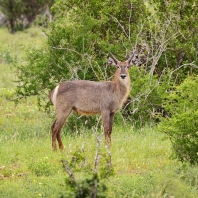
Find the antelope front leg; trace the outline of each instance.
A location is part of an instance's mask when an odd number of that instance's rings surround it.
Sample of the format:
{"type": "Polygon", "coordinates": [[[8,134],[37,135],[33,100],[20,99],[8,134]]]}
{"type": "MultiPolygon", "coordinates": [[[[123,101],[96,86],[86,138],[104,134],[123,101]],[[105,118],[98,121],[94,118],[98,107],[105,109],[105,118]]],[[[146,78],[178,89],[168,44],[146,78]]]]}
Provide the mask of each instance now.
{"type": "Polygon", "coordinates": [[[111,112],[109,116],[109,129],[107,135],[107,140],[108,140],[110,141],[106,143],[110,144],[111,142],[111,135],[113,126],[113,122],[115,113],[111,112]]]}
{"type": "Polygon", "coordinates": [[[102,114],[102,121],[104,129],[105,141],[107,145],[110,145],[111,143],[111,137],[113,122],[114,117],[114,113],[104,112],[102,114]]]}

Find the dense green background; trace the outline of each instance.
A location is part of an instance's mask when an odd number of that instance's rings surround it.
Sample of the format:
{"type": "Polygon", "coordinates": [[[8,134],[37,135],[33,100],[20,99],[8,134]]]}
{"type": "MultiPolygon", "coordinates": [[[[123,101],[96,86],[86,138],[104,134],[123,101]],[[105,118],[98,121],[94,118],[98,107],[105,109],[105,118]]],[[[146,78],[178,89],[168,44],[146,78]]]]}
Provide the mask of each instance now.
{"type": "MultiPolygon", "coordinates": [[[[79,117],[74,113],[69,119],[68,124],[62,131],[63,140],[66,147],[64,151],[55,153],[51,151],[50,128],[54,118],[54,112],[49,103],[48,94],[58,83],[65,80],[86,79],[100,81],[112,79],[114,69],[107,66],[107,58],[111,51],[119,60],[125,60],[135,50],[140,54],[140,58],[143,63],[141,67],[134,66],[130,69],[131,83],[131,90],[129,99],[120,112],[116,114],[112,139],[113,144],[111,149],[113,173],[105,179],[101,177],[106,166],[107,153],[102,141],[101,146],[101,159],[98,172],[101,183],[107,185],[106,197],[163,197],[167,196],[182,197],[198,197],[198,174],[197,167],[198,151],[197,96],[198,76],[197,50],[198,46],[197,29],[197,16],[198,12],[197,1],[120,1],[74,0],[60,1],[56,0],[51,9],[53,20],[39,28],[35,27],[21,31],[14,30],[15,34],[9,34],[5,27],[0,29],[0,131],[0,197],[69,197],[77,191],[68,188],[64,181],[69,176],[62,167],[63,160],[72,161],[75,154],[79,154],[84,141],[85,158],[86,166],[73,170],[78,181],[85,185],[87,180],[83,180],[82,173],[87,172],[85,178],[90,180],[94,167],[94,161],[97,144],[96,138],[102,131],[100,117],[94,116],[90,118],[79,117]]],[[[42,21],[37,21],[37,24],[42,25],[42,21]]],[[[23,1],[13,1],[17,4],[23,1]]]]}
{"type": "MultiPolygon", "coordinates": [[[[120,115],[124,120],[133,122],[136,126],[140,127],[148,123],[156,124],[164,117],[170,117],[180,112],[178,111],[171,112],[167,104],[171,103],[169,96],[173,92],[177,91],[175,87],[184,81],[188,84],[189,76],[196,76],[198,71],[197,63],[198,37],[196,32],[198,31],[197,8],[197,1],[133,1],[129,0],[123,1],[98,1],[94,0],[86,1],[72,0],[64,1],[58,0],[52,7],[53,20],[45,31],[47,38],[40,48],[30,48],[27,53],[25,59],[16,66],[19,72],[18,79],[19,84],[16,91],[19,97],[24,97],[34,95],[38,96],[39,105],[48,108],[49,102],[47,95],[59,82],[70,79],[85,79],[101,81],[110,79],[113,74],[113,69],[107,66],[106,60],[110,52],[114,53],[121,60],[127,59],[130,54],[135,51],[139,53],[139,58],[142,63],[141,67],[134,66],[130,71],[132,86],[130,97],[120,113],[120,115]]],[[[185,154],[186,157],[177,156],[184,161],[189,161],[195,164],[197,160],[192,160],[185,154]]],[[[194,90],[189,89],[181,90],[187,95],[191,94],[194,90]]],[[[190,111],[196,111],[197,105],[188,107],[190,111]]],[[[196,135],[194,135],[195,140],[193,148],[197,148],[197,140],[196,135]]],[[[189,121],[192,125],[196,120],[196,116],[189,121]]],[[[177,136],[183,136],[184,132],[180,130],[177,136]]],[[[194,158],[197,158],[197,149],[193,152],[194,158]]],[[[195,126],[193,133],[197,134],[197,126],[195,126]]],[[[180,111],[185,111],[184,107],[180,106],[180,111]]],[[[176,155],[182,155],[180,150],[176,155]]],[[[176,151],[181,147],[175,146],[176,151]]],[[[164,133],[170,129],[163,129],[164,133]]],[[[188,115],[184,116],[188,120],[188,115]]],[[[188,100],[187,97],[182,100],[188,100]]],[[[168,122],[172,123],[170,118],[168,122]]]]}

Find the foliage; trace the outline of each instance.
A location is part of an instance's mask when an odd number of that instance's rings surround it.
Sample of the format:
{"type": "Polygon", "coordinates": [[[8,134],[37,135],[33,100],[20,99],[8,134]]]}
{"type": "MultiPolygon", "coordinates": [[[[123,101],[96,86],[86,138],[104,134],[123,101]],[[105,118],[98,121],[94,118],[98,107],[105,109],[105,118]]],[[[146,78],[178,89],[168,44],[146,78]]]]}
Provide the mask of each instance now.
{"type": "MultiPolygon", "coordinates": [[[[192,27],[196,29],[198,21],[193,19],[193,23],[189,26],[190,14],[190,10],[195,11],[194,4],[188,4],[188,12],[184,13],[185,17],[181,17],[178,23],[178,12],[174,11],[174,14],[169,8],[167,14],[162,8],[163,2],[154,1],[150,6],[155,9],[152,11],[141,1],[132,1],[128,0],[124,3],[120,1],[102,1],[67,0],[69,1],[58,0],[51,9],[53,16],[53,20],[46,32],[48,41],[40,48],[27,50],[27,55],[24,62],[17,64],[18,74],[18,84],[16,92],[20,98],[34,95],[38,96],[38,100],[41,105],[48,107],[49,105],[48,93],[60,82],[65,80],[82,79],[95,80],[99,81],[104,80],[109,80],[113,73],[113,68],[107,67],[106,63],[106,59],[110,51],[117,55],[118,59],[123,59],[134,50],[138,50],[144,66],[138,71],[131,69],[132,87],[131,96],[126,104],[124,108],[123,117],[133,121],[137,119],[140,125],[150,121],[155,121],[159,112],[163,111],[162,103],[162,99],[172,85],[180,83],[188,74],[196,73],[196,53],[197,49],[195,45],[197,38],[197,34],[191,34],[192,27]],[[191,41],[182,40],[183,36],[186,38],[191,37],[191,41]]],[[[176,5],[170,4],[170,8],[176,5]]]]}
{"type": "MultiPolygon", "coordinates": [[[[106,188],[105,184],[101,184],[100,180],[97,174],[93,174],[91,178],[86,178],[80,182],[82,183],[78,184],[80,185],[80,188],[76,188],[76,186],[68,180],[66,180],[66,185],[71,187],[71,194],[68,196],[66,197],[70,197],[72,196],[70,195],[75,195],[71,197],[73,197],[80,198],[93,197],[104,198],[106,197],[105,192],[107,190],[107,186],[106,188]]],[[[62,198],[65,196],[61,196],[62,198]]]]}
{"type": "MultiPolygon", "coordinates": [[[[38,108],[35,97],[30,97],[26,100],[21,100],[17,106],[11,101],[16,84],[12,81],[16,79],[16,74],[10,64],[5,64],[4,61],[0,63],[0,145],[0,197],[18,198],[25,197],[30,197],[34,198],[43,197],[48,197],[55,198],[60,197],[60,193],[65,192],[65,179],[67,175],[60,164],[60,159],[71,159],[77,148],[81,147],[83,141],[86,149],[86,160],[93,166],[92,162],[95,155],[95,135],[92,130],[85,128],[83,124],[78,129],[80,135],[62,134],[64,143],[66,146],[65,150],[58,152],[51,151],[50,127],[53,121],[50,117],[38,108]],[[35,168],[42,167],[42,174],[38,177],[35,171],[30,168],[31,163],[35,168]]],[[[182,166],[178,161],[169,158],[171,145],[169,140],[164,138],[164,134],[158,132],[158,130],[147,125],[139,129],[135,128],[132,122],[128,123],[117,122],[114,126],[112,137],[112,142],[111,153],[113,154],[112,163],[115,171],[112,177],[108,177],[106,184],[107,188],[106,197],[174,197],[181,197],[198,198],[198,167],[186,165],[182,166]]],[[[35,34],[35,29],[30,28],[25,32],[19,32],[14,35],[9,35],[5,29],[0,29],[0,36],[3,42],[1,46],[2,51],[10,51],[11,55],[17,53],[17,58],[23,56],[25,52],[21,46],[28,43],[32,40],[32,35],[37,35],[33,37],[33,44],[37,46],[41,40],[39,31],[35,34]]],[[[106,150],[100,153],[102,162],[99,171],[103,168],[106,169],[106,150]]],[[[76,179],[82,179],[80,171],[75,172],[76,179]]],[[[141,78],[145,75],[142,70],[141,78]]],[[[131,73],[140,72],[135,70],[131,73]]],[[[97,134],[101,132],[99,128],[97,134]]],[[[82,170],[81,165],[78,169],[82,170]]]]}
{"type": "Polygon", "coordinates": [[[28,165],[29,170],[34,174],[38,176],[49,176],[53,175],[54,172],[55,174],[56,167],[52,166],[49,161],[48,158],[49,157],[44,157],[46,158],[40,159],[37,161],[31,160],[28,165]]]}
{"type": "Polygon", "coordinates": [[[131,79],[132,83],[132,87],[129,98],[122,111],[124,111],[122,113],[126,119],[131,121],[136,124],[135,125],[140,127],[141,126],[149,122],[152,123],[152,121],[154,121],[158,122],[161,115],[165,115],[166,113],[161,105],[164,97],[167,95],[166,90],[167,90],[171,87],[171,83],[168,77],[170,72],[166,72],[166,74],[162,74],[159,78],[157,75],[152,75],[146,71],[143,67],[139,69],[137,67],[133,67],[130,71],[131,79]]]}
{"type": "Polygon", "coordinates": [[[35,19],[38,14],[45,8],[48,6],[50,6],[53,4],[54,0],[28,0],[30,1],[22,0],[0,0],[0,10],[5,14],[7,18],[8,24],[7,26],[10,32],[13,33],[19,30],[22,30],[30,26],[35,19]]]}
{"type": "Polygon", "coordinates": [[[12,63],[16,61],[16,56],[14,57],[11,55],[10,50],[10,49],[5,50],[7,51],[1,50],[0,51],[0,62],[8,63],[8,64],[12,63]]]}
{"type": "Polygon", "coordinates": [[[43,92],[45,93],[54,88],[56,84],[66,79],[79,79],[100,80],[107,80],[112,74],[112,68],[105,67],[107,55],[109,55],[109,51],[119,54],[123,57],[131,51],[131,41],[135,42],[134,38],[136,33],[135,26],[137,26],[141,16],[139,14],[140,10],[144,13],[145,5],[139,1],[126,1],[126,5],[119,1],[112,2],[108,0],[103,2],[99,1],[82,1],[80,2],[76,0],[63,1],[59,0],[52,8],[52,12],[54,16],[54,19],[46,33],[48,37],[48,41],[39,49],[30,49],[27,53],[26,61],[17,65],[19,73],[19,84],[17,90],[17,94],[20,96],[38,95],[39,97],[43,97],[43,92]],[[127,33],[131,35],[127,37],[123,32],[123,25],[127,28],[127,33]],[[129,16],[133,10],[133,16],[129,16]],[[117,19],[122,20],[118,23],[117,19]],[[128,25],[125,24],[126,20],[128,25]]]}
{"type": "MultiPolygon", "coordinates": [[[[198,0],[175,0],[171,1],[167,0],[159,1],[161,0],[154,0],[149,2],[152,4],[156,14],[162,23],[168,21],[170,25],[166,33],[174,35],[175,33],[178,35],[170,40],[172,41],[167,43],[167,49],[164,55],[160,61],[160,65],[165,65],[165,63],[174,70],[176,70],[180,68],[180,72],[176,72],[174,76],[175,80],[179,83],[188,75],[192,75],[193,73],[197,73],[196,65],[198,65],[197,51],[198,49],[197,43],[198,39],[197,30],[198,32],[198,19],[197,21],[198,13],[198,6],[197,8],[198,0]]],[[[164,41],[167,42],[167,40],[164,41]]]]}
{"type": "Polygon", "coordinates": [[[197,99],[198,97],[197,88],[198,84],[198,80],[197,76],[192,76],[194,77],[189,77],[184,80],[185,81],[175,88],[171,93],[164,101],[164,108],[170,113],[170,117],[163,120],[159,127],[160,131],[166,133],[172,142],[173,148],[175,155],[180,161],[185,162],[189,162],[192,164],[198,164],[198,123],[197,119],[198,113],[198,103],[197,99]]]}
{"type": "Polygon", "coordinates": [[[93,171],[89,163],[87,162],[85,153],[84,149],[84,145],[82,149],[83,150],[78,150],[74,152],[72,158],[70,162],[63,160],[62,161],[64,167],[69,176],[66,180],[66,193],[62,194],[62,198],[66,196],[67,197],[74,197],[78,198],[93,197],[105,198],[107,196],[106,192],[107,190],[107,186],[105,183],[106,179],[113,175],[114,171],[111,162],[111,154],[107,148],[108,156],[106,156],[106,161],[104,164],[99,163],[101,156],[100,152],[101,136],[98,136],[97,140],[97,144],[96,153],[94,164],[94,169],[93,171]],[[81,176],[84,179],[79,179],[77,180],[75,175],[73,174],[76,172],[80,172],[81,176]],[[98,168],[100,164],[100,169],[98,168]]]}

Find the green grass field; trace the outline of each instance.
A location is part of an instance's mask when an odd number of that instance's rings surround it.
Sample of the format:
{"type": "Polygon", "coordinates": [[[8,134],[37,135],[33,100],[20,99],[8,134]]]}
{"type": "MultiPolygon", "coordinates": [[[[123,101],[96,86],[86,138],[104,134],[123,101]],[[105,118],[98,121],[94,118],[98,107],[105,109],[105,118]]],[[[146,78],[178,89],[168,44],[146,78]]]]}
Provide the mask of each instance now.
{"type": "MultiPolygon", "coordinates": [[[[84,127],[78,128],[74,134],[70,133],[62,133],[63,140],[65,147],[64,151],[53,152],[51,146],[50,127],[53,121],[53,116],[39,110],[37,106],[36,98],[32,97],[27,100],[21,100],[17,106],[15,104],[13,100],[15,96],[14,92],[16,85],[14,82],[17,78],[16,72],[12,64],[13,59],[22,60],[25,48],[29,45],[39,46],[44,38],[38,28],[32,28],[24,32],[20,32],[14,35],[10,35],[4,27],[0,31],[0,132],[0,198],[44,197],[48,198],[61,197],[66,191],[65,180],[68,176],[61,163],[62,160],[71,160],[72,154],[84,144],[84,148],[87,162],[93,169],[97,145],[96,137],[102,133],[102,127],[88,129],[84,127]]],[[[175,160],[170,158],[171,154],[171,145],[169,140],[165,138],[163,134],[158,133],[157,129],[147,126],[140,129],[135,129],[132,122],[126,124],[117,122],[114,126],[112,137],[112,145],[110,150],[112,157],[112,165],[114,169],[114,174],[104,181],[108,188],[107,193],[107,197],[149,197],[158,198],[162,197],[189,198],[194,198],[198,197],[198,168],[182,164],[175,160]]],[[[102,140],[101,145],[101,153],[105,153],[105,146],[102,140]]],[[[102,154],[100,163],[105,163],[102,154]]],[[[76,178],[80,177],[80,173],[76,173],[76,178]]],[[[66,131],[67,127],[63,129],[66,131]]]]}

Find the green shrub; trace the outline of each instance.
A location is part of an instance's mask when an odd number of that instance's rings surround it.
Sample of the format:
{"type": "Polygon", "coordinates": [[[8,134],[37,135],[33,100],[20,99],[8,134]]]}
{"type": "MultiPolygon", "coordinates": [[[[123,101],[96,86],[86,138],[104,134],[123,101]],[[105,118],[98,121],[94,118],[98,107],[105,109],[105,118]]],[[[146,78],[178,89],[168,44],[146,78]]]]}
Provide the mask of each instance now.
{"type": "Polygon", "coordinates": [[[33,95],[37,95],[39,97],[39,101],[47,100],[43,106],[49,101],[48,94],[57,84],[65,80],[82,79],[102,81],[100,80],[107,80],[114,73],[114,68],[106,66],[106,61],[110,51],[115,54],[119,54],[118,59],[125,59],[132,49],[132,42],[135,46],[137,32],[139,31],[135,28],[139,25],[140,18],[146,11],[144,3],[141,1],[132,1],[128,0],[124,3],[120,1],[114,1],[114,3],[108,0],[103,1],[93,0],[89,1],[69,0],[68,1],[58,0],[51,9],[53,14],[53,20],[46,31],[47,41],[41,48],[31,49],[27,49],[25,61],[21,61],[17,64],[18,74],[18,84],[16,92],[20,98],[33,95]],[[122,26],[126,26],[127,30],[126,31],[131,34],[128,38],[124,33],[122,26]],[[131,12],[133,12],[133,20],[129,21],[129,17],[131,12]],[[132,11],[132,5],[136,5],[132,11]]]}
{"type": "Polygon", "coordinates": [[[28,167],[31,172],[37,176],[49,176],[54,174],[56,170],[56,167],[52,166],[55,164],[49,162],[49,161],[48,157],[44,157],[46,158],[43,158],[37,161],[33,161],[33,160],[29,163],[28,167]]]}
{"type": "Polygon", "coordinates": [[[166,95],[166,90],[170,87],[170,83],[167,83],[169,74],[168,72],[159,78],[157,75],[152,75],[149,73],[143,68],[140,68],[134,67],[130,69],[131,83],[131,89],[130,96],[127,102],[123,108],[122,113],[126,119],[132,121],[137,126],[141,126],[149,122],[152,123],[153,121],[158,123],[159,119],[160,114],[164,114],[163,109],[161,104],[163,99],[166,95]]]}
{"type": "Polygon", "coordinates": [[[11,64],[17,60],[17,55],[12,53],[11,50],[11,48],[10,47],[6,49],[2,47],[0,49],[0,63],[4,63],[11,64]]]}
{"type": "Polygon", "coordinates": [[[114,170],[111,163],[111,154],[109,150],[107,148],[107,152],[101,152],[100,147],[101,142],[101,138],[102,136],[101,135],[97,137],[97,143],[96,154],[94,162],[94,170],[92,166],[89,162],[88,163],[87,157],[84,151],[84,147],[82,150],[78,149],[74,152],[70,161],[69,162],[65,160],[61,160],[62,164],[68,175],[68,176],[65,181],[66,186],[66,190],[63,194],[62,192],[61,198],[68,197],[74,197],[79,198],[92,197],[105,198],[107,194],[107,187],[106,183],[107,179],[113,175],[114,175],[114,170]],[[79,176],[78,178],[76,173],[79,173],[80,177],[79,176]]]}
{"type": "Polygon", "coordinates": [[[188,162],[192,164],[197,164],[198,162],[198,104],[198,94],[197,90],[198,84],[198,76],[192,76],[185,79],[184,82],[177,86],[175,88],[167,97],[164,101],[164,105],[165,109],[169,112],[170,116],[171,117],[163,119],[163,120],[159,126],[159,130],[167,134],[171,141],[173,146],[173,150],[175,155],[180,161],[184,162],[188,162]]]}
{"type": "Polygon", "coordinates": [[[51,0],[34,0],[30,1],[20,0],[11,0],[13,1],[5,0],[0,0],[0,8],[1,12],[3,12],[7,19],[6,24],[6,25],[8,29],[11,33],[15,33],[17,31],[23,30],[29,27],[35,19],[35,17],[47,6],[49,6],[50,7],[53,3],[55,1],[51,0]]]}
{"type": "MultiPolygon", "coordinates": [[[[111,51],[120,60],[124,60],[134,50],[138,51],[144,65],[141,70],[131,69],[130,73],[132,80],[132,86],[131,97],[125,107],[122,116],[140,125],[155,120],[163,110],[161,105],[164,94],[169,87],[167,80],[167,75],[164,75],[165,70],[173,70],[169,79],[174,79],[174,83],[180,83],[188,74],[198,72],[194,68],[196,63],[195,56],[197,50],[195,46],[187,45],[183,45],[184,42],[179,40],[184,32],[180,34],[181,27],[178,23],[177,13],[174,17],[171,12],[158,14],[159,10],[156,8],[156,13],[150,12],[144,1],[131,0],[121,1],[113,1],[107,0],[103,1],[95,0],[86,1],[82,0],[58,0],[51,9],[53,16],[53,20],[46,31],[47,38],[46,41],[40,49],[36,48],[27,50],[27,54],[25,61],[21,61],[17,64],[18,74],[18,80],[17,93],[19,98],[34,95],[38,96],[38,100],[41,105],[48,107],[50,104],[48,96],[50,91],[60,82],[67,80],[83,79],[101,81],[111,79],[115,68],[107,67],[106,60],[111,51]],[[188,59],[190,50],[192,48],[192,58],[188,59]],[[163,14],[167,14],[166,18],[163,14]]],[[[184,31],[190,30],[193,28],[185,26],[184,31]]],[[[195,6],[189,5],[189,10],[194,9],[195,6]]],[[[163,2],[155,5],[163,7],[163,2]]],[[[184,18],[179,18],[182,24],[184,18]]],[[[197,38],[191,36],[194,42],[197,38]]],[[[197,19],[193,23],[197,25],[197,19]]]]}

